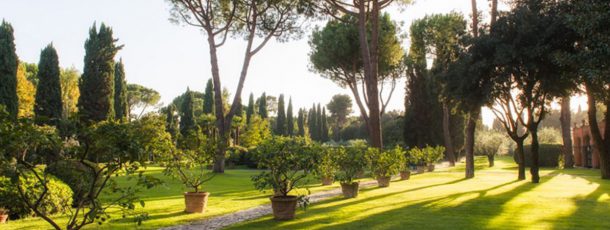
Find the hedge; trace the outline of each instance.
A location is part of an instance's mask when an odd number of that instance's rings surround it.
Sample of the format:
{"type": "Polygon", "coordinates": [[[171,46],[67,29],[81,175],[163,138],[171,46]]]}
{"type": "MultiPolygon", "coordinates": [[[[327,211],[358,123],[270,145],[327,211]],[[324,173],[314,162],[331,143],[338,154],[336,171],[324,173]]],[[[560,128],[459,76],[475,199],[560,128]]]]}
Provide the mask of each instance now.
{"type": "MultiPolygon", "coordinates": [[[[559,167],[559,160],[561,153],[562,145],[558,144],[539,144],[539,167],[559,167]]],[[[531,167],[531,145],[524,145],[525,165],[527,167],[531,167]]],[[[518,162],[517,156],[515,154],[514,157],[515,161],[518,162]]]]}

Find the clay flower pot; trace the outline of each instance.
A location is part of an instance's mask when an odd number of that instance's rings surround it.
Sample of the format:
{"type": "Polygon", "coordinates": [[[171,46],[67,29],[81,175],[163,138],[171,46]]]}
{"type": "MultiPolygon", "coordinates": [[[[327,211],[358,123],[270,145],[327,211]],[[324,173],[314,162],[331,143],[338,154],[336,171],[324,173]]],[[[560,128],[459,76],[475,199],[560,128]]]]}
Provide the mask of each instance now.
{"type": "Polygon", "coordinates": [[[332,185],[334,181],[334,178],[332,177],[323,177],[321,178],[322,182],[322,185],[325,186],[332,185]]]}
{"type": "Polygon", "coordinates": [[[354,198],[358,196],[359,188],[359,183],[357,182],[354,182],[350,183],[341,183],[341,187],[343,195],[346,198],[354,198]]]}
{"type": "Polygon", "coordinates": [[[428,172],[433,172],[435,169],[435,165],[433,164],[429,164],[427,167],[428,172]]]}
{"type": "Polygon", "coordinates": [[[274,196],[270,198],[272,206],[273,214],[275,220],[289,220],[294,219],[295,213],[296,212],[297,198],[296,196],[274,196]]]}
{"type": "Polygon", "coordinates": [[[378,177],[376,178],[378,183],[378,186],[381,187],[389,187],[391,178],[390,176],[381,176],[383,177],[378,177]]]}
{"type": "Polygon", "coordinates": [[[207,201],[210,194],[211,193],[205,192],[187,192],[184,194],[185,198],[185,212],[188,213],[204,213],[207,205],[207,201]]]}
{"type": "Polygon", "coordinates": [[[426,171],[425,170],[426,167],[422,165],[417,165],[417,172],[418,174],[422,174],[426,171]]]}
{"type": "Polygon", "coordinates": [[[402,171],[401,170],[400,175],[401,180],[406,180],[410,179],[411,172],[409,171],[402,171]]]}

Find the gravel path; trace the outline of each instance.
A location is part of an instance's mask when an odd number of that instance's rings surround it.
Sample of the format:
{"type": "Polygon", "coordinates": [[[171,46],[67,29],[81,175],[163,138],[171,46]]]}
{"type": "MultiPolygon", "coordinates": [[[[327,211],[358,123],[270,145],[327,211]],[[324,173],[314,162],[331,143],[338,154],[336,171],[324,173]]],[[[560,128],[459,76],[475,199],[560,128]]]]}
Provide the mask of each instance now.
{"type": "MultiPolygon", "coordinates": [[[[201,229],[210,230],[219,229],[238,223],[258,218],[272,213],[271,205],[267,204],[240,211],[211,218],[199,221],[192,222],[184,225],[173,226],[161,229],[165,230],[203,230],[201,229]]],[[[329,199],[338,196],[342,194],[341,188],[330,190],[309,195],[310,203],[314,203],[329,199]]],[[[374,186],[378,183],[374,181],[360,182],[360,188],[365,188],[374,186]]]]}

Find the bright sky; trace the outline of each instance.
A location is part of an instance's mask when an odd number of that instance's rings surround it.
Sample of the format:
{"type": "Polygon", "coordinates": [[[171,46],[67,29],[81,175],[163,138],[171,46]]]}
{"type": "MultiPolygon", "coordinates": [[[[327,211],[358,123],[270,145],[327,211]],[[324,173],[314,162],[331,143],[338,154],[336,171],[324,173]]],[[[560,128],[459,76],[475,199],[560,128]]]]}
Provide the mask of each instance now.
{"type": "MultiPolygon", "coordinates": [[[[211,77],[207,45],[204,35],[193,27],[173,24],[169,20],[169,4],[164,0],[52,0],[0,0],[0,16],[14,26],[18,57],[23,61],[37,63],[42,48],[52,41],[58,51],[60,64],[63,68],[73,66],[82,71],[84,52],[84,43],[88,35],[88,30],[94,22],[103,22],[113,28],[115,37],[125,46],[116,57],[124,59],[127,82],[141,84],[161,92],[162,100],[166,104],[189,88],[203,92],[206,80],[211,77]]],[[[285,43],[270,42],[252,61],[242,97],[244,103],[251,91],[258,97],[263,91],[270,95],[278,95],[282,93],[292,98],[295,107],[310,107],[312,103],[327,103],[334,94],[341,93],[351,95],[350,90],[343,89],[309,71],[308,54],[310,50],[307,43],[309,32],[302,39],[285,43]]],[[[403,29],[406,32],[411,22],[428,14],[458,11],[469,17],[470,13],[470,0],[419,0],[401,12],[392,10],[392,18],[404,24],[403,29]]],[[[222,82],[223,86],[234,92],[241,67],[243,56],[243,39],[231,40],[219,50],[222,82]]],[[[399,84],[387,110],[404,110],[404,80],[399,84]]],[[[489,7],[487,0],[478,0],[479,11],[488,12],[489,7]]],[[[489,124],[492,118],[487,112],[484,121],[489,124]]],[[[402,47],[407,49],[409,45],[406,40],[402,47]]]]}

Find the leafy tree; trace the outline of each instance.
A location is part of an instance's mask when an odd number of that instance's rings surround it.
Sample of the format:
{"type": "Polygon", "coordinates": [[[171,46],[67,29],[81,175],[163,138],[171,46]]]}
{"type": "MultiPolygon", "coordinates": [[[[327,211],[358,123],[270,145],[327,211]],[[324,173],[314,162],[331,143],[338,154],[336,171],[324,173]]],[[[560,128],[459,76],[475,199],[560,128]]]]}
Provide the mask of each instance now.
{"type": "Polygon", "coordinates": [[[114,118],[114,56],[123,46],[116,46],[117,39],[113,38],[113,32],[111,28],[102,23],[98,31],[95,24],[90,28],[89,37],[85,43],[85,58],[84,71],[79,84],[80,91],[80,95],[78,104],[80,117],[81,121],[88,122],[86,123],[108,120],[114,118]]]}
{"type": "Polygon", "coordinates": [[[351,98],[347,95],[343,94],[338,94],[333,96],[331,100],[326,106],[326,107],[331,115],[334,125],[332,125],[334,140],[341,140],[340,131],[345,125],[347,121],[347,117],[352,111],[352,102],[351,98]]]}
{"type": "Polygon", "coordinates": [[[289,99],[289,103],[287,109],[286,129],[286,134],[289,136],[294,136],[294,121],[293,110],[292,101],[290,97],[289,99]]]}
{"type": "Polygon", "coordinates": [[[39,79],[36,91],[36,100],[34,110],[36,117],[39,118],[47,119],[47,124],[58,125],[59,121],[62,117],[63,114],[60,77],[60,70],[57,53],[52,44],[50,44],[41,51],[40,60],[38,65],[39,69],[37,78],[39,79]]]}
{"type": "Polygon", "coordinates": [[[168,105],[165,112],[166,118],[166,131],[171,135],[173,140],[176,140],[179,129],[179,122],[177,110],[175,105],[173,104],[169,104],[171,105],[168,105]]]}
{"type": "Polygon", "coordinates": [[[13,28],[11,24],[3,20],[0,26],[0,82],[3,82],[0,85],[0,105],[4,105],[13,118],[16,118],[18,114],[18,102],[19,104],[17,93],[17,80],[18,58],[16,54],[14,41],[13,28]]]}
{"type": "Polygon", "coordinates": [[[501,133],[493,131],[485,131],[480,133],[481,134],[476,136],[475,147],[475,154],[486,156],[488,160],[489,167],[494,167],[494,162],[495,156],[498,152],[500,147],[503,143],[505,138],[501,133]]]}
{"type": "Polygon", "coordinates": [[[251,93],[249,97],[248,105],[246,111],[246,117],[247,123],[250,123],[250,120],[252,116],[253,116],[255,112],[254,108],[255,104],[254,101],[254,97],[252,93],[251,93]]]}
{"type": "Polygon", "coordinates": [[[38,77],[37,79],[38,73],[38,65],[35,63],[29,63],[21,61],[20,60],[20,64],[24,65],[26,74],[26,77],[36,88],[38,83],[38,77]]]}
{"type": "Polygon", "coordinates": [[[286,117],[284,103],[284,95],[280,94],[278,102],[278,109],[276,121],[275,134],[280,135],[286,135],[286,117]]]}
{"type": "Polygon", "coordinates": [[[298,112],[297,123],[298,132],[297,135],[303,137],[305,136],[305,110],[301,108],[300,108],[298,112]]]}
{"type": "Polygon", "coordinates": [[[75,115],[78,111],[77,103],[80,96],[79,86],[79,82],[80,74],[76,68],[73,67],[65,69],[61,69],[60,74],[60,82],[62,91],[63,113],[62,118],[68,118],[73,115],[75,115]]]}
{"type": "MultiPolygon", "coordinates": [[[[156,90],[149,88],[136,84],[127,84],[127,93],[128,111],[132,111],[136,108],[142,108],[138,115],[133,117],[139,119],[143,114],[149,106],[154,106],[159,102],[160,98],[160,94],[156,90]]],[[[193,97],[191,100],[195,103],[194,92],[190,91],[193,97]]]]}
{"type": "Polygon", "coordinates": [[[115,84],[114,101],[115,119],[120,120],[128,120],[129,114],[130,113],[128,103],[128,95],[127,91],[128,86],[126,82],[125,77],[124,65],[121,58],[120,61],[115,64],[114,83],[115,84]]]}
{"type": "Polygon", "coordinates": [[[246,132],[242,136],[241,141],[241,145],[248,148],[253,148],[257,146],[264,140],[271,137],[271,131],[269,121],[265,119],[263,119],[259,116],[255,114],[251,118],[251,122],[247,124],[246,132]]]}
{"type": "Polygon", "coordinates": [[[24,63],[20,63],[17,72],[17,86],[18,108],[18,117],[33,117],[34,113],[34,110],[36,90],[35,86],[27,78],[27,70],[23,64],[24,63]]]}
{"type": "MultiPolygon", "coordinates": [[[[203,101],[204,93],[196,91],[191,90],[190,92],[194,95],[194,111],[195,117],[199,117],[204,114],[203,113],[203,101]]],[[[181,106],[184,100],[187,96],[187,95],[186,91],[180,95],[176,97],[172,100],[171,104],[175,105],[179,114],[183,111],[181,111],[181,106]]]]}
{"type": "Polygon", "coordinates": [[[194,103],[194,97],[190,90],[190,89],[187,88],[187,95],[183,101],[181,107],[182,107],[180,117],[180,133],[184,136],[185,136],[190,132],[196,128],[195,116],[194,113],[193,109],[194,103]]]}
{"type": "Polygon", "coordinates": [[[214,97],[213,82],[210,78],[207,82],[203,98],[203,113],[206,114],[213,114],[214,112],[214,97]]]}

